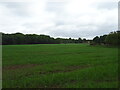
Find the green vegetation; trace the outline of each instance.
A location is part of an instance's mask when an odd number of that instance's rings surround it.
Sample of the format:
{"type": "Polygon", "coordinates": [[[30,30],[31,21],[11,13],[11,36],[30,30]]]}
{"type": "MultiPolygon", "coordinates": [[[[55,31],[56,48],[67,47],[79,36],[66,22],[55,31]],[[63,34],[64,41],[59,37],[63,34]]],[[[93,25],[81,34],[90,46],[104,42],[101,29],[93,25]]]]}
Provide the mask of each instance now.
{"type": "Polygon", "coordinates": [[[3,88],[117,88],[118,86],[118,49],[116,48],[110,48],[103,46],[92,46],[85,44],[42,44],[40,45],[3,45],[3,88]]]}
{"type": "Polygon", "coordinates": [[[2,45],[19,45],[19,44],[23,45],[28,44],[61,44],[65,43],[63,44],[76,43],[90,43],[90,45],[104,45],[115,46],[119,46],[120,42],[120,31],[114,31],[116,32],[111,32],[111,33],[107,35],[97,36],[92,39],[94,40],[86,40],[85,38],[81,39],[80,36],[78,39],[74,39],[68,38],[70,39],[64,38],[56,38],[56,39],[47,35],[43,35],[31,34],[24,34],[20,33],[6,34],[2,33],[2,45]]]}
{"type": "Polygon", "coordinates": [[[53,44],[68,43],[80,43],[85,42],[83,38],[83,41],[81,38],[75,39],[74,39],[68,38],[70,39],[64,38],[56,38],[56,39],[47,35],[43,35],[31,34],[24,34],[20,33],[6,34],[2,33],[2,45],[12,45],[27,44],[53,44]]]}
{"type": "Polygon", "coordinates": [[[115,31],[117,32],[112,32],[107,35],[104,35],[99,37],[97,36],[93,38],[93,42],[91,42],[91,46],[93,44],[104,44],[112,46],[119,46],[120,44],[120,31],[115,31]]]}
{"type": "Polygon", "coordinates": [[[105,40],[107,44],[116,46],[120,45],[120,31],[116,32],[112,32],[107,36],[105,40]]]}

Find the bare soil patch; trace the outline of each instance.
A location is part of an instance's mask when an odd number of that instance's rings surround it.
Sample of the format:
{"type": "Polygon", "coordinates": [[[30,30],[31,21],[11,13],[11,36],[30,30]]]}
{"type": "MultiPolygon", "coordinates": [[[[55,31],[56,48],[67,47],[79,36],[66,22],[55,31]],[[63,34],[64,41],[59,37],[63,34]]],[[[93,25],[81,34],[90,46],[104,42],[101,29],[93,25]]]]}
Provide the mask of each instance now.
{"type": "Polygon", "coordinates": [[[59,62],[52,62],[54,63],[50,63],[38,64],[27,64],[21,65],[23,64],[19,65],[15,65],[3,67],[3,70],[14,70],[18,69],[31,68],[37,66],[39,66],[49,64],[57,64],[59,62]]]}
{"type": "Polygon", "coordinates": [[[39,72],[39,74],[46,74],[55,73],[66,72],[70,72],[81,69],[88,68],[91,66],[89,65],[85,65],[87,66],[70,66],[68,67],[64,70],[56,70],[45,72],[39,72]]]}
{"type": "Polygon", "coordinates": [[[40,65],[41,64],[27,64],[23,65],[16,65],[5,67],[3,67],[3,70],[13,70],[20,69],[29,68],[40,65]]]}

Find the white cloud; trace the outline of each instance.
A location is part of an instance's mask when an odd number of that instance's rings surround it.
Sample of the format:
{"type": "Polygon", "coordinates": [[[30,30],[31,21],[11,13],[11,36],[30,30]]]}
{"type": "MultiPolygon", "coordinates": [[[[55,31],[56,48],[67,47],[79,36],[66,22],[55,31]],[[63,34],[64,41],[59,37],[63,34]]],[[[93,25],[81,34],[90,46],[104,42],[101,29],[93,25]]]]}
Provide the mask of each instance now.
{"type": "Polygon", "coordinates": [[[20,32],[25,33],[47,34],[51,36],[58,37],[70,37],[77,38],[79,37],[92,38],[97,35],[102,35],[106,33],[108,33],[112,31],[117,30],[118,18],[118,9],[117,11],[118,0],[16,0],[1,0],[0,3],[0,30],[1,32],[10,33],[20,32]]]}

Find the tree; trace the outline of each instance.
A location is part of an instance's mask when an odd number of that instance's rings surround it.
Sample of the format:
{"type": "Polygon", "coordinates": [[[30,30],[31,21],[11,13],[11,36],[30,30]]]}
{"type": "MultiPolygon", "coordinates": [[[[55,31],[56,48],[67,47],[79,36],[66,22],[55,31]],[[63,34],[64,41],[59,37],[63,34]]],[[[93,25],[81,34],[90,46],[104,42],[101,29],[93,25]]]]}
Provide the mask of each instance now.
{"type": "MultiPolygon", "coordinates": [[[[30,34],[24,34],[17,32],[19,33],[7,34],[2,33],[2,42],[3,40],[2,44],[4,45],[8,45],[23,44],[53,44],[66,43],[64,44],[69,43],[82,43],[82,39],[81,38],[75,39],[70,38],[68,39],[64,38],[60,38],[54,39],[55,38],[48,36],[50,35],[44,35],[30,34]]],[[[86,39],[83,39],[84,42],[86,42],[86,39]]]]}
{"type": "Polygon", "coordinates": [[[94,43],[99,44],[100,44],[100,39],[97,35],[93,40],[94,43]]]}
{"type": "Polygon", "coordinates": [[[104,36],[100,36],[99,40],[100,38],[100,43],[101,43],[105,44],[105,40],[107,36],[108,35],[102,35],[104,36]]]}
{"type": "Polygon", "coordinates": [[[106,37],[105,42],[110,45],[119,45],[120,43],[120,33],[118,32],[113,32],[111,33],[106,37]]]}
{"type": "MultiPolygon", "coordinates": [[[[80,38],[78,38],[78,43],[82,43],[82,39],[80,38]]],[[[85,41],[86,41],[86,40],[85,39],[85,41]]]]}
{"type": "Polygon", "coordinates": [[[83,37],[83,41],[85,44],[87,40],[84,38],[83,37]]]}

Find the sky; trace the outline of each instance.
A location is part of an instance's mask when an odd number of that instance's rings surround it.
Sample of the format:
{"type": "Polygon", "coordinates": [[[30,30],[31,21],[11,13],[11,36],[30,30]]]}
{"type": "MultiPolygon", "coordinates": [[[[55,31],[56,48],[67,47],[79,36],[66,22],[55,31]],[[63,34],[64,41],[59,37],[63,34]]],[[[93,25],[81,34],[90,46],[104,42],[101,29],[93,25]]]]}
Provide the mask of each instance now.
{"type": "Polygon", "coordinates": [[[91,39],[95,37],[96,36],[104,35],[105,34],[109,34],[110,32],[118,30],[118,1],[120,0],[0,0],[0,32],[7,33],[14,33],[18,32],[26,34],[42,34],[49,35],[56,38],[58,37],[65,38],[70,38],[68,37],[75,38],[80,38],[78,37],[84,38],[91,39]]]}

